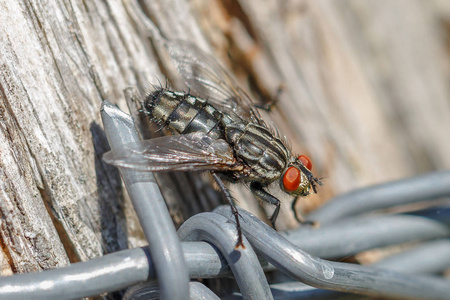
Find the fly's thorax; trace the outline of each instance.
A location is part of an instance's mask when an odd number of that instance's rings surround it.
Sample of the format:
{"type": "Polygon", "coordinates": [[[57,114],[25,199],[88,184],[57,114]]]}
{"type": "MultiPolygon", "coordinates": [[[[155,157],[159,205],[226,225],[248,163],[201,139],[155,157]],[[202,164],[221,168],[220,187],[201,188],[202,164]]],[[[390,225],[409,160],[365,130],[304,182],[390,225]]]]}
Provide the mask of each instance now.
{"type": "Polygon", "coordinates": [[[186,134],[196,132],[202,132],[207,134],[216,139],[223,138],[223,129],[221,126],[222,113],[207,103],[206,99],[198,98],[187,93],[175,92],[165,89],[161,89],[155,91],[147,96],[144,102],[144,108],[147,114],[151,117],[153,121],[160,123],[181,134],[186,134]]]}
{"type": "Polygon", "coordinates": [[[225,127],[226,136],[228,141],[233,145],[236,156],[244,162],[248,167],[249,172],[248,181],[257,181],[263,184],[268,184],[280,177],[285,169],[289,160],[290,155],[289,151],[282,141],[266,128],[252,123],[235,123],[225,127]]]}

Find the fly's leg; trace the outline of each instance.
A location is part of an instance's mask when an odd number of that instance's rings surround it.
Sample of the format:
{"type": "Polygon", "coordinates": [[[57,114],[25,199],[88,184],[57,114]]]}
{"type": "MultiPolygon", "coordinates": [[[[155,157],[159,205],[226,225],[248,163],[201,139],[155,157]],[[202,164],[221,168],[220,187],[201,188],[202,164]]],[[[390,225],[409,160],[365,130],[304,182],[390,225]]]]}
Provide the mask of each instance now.
{"type": "Polygon", "coordinates": [[[271,112],[273,108],[274,107],[278,101],[278,99],[274,99],[268,102],[263,104],[261,103],[255,103],[254,106],[259,109],[266,110],[264,111],[271,112]]]}
{"type": "Polygon", "coordinates": [[[257,182],[252,182],[250,185],[250,189],[255,196],[264,201],[276,206],[275,210],[270,218],[270,220],[272,224],[274,229],[275,229],[275,222],[278,216],[280,210],[280,206],[281,204],[280,200],[275,197],[264,190],[261,184],[257,182]]]}
{"type": "Polygon", "coordinates": [[[255,103],[254,105],[256,108],[264,110],[270,112],[276,105],[279,100],[280,96],[283,92],[285,88],[286,87],[282,84],[278,87],[277,91],[274,96],[271,97],[272,99],[266,103],[262,104],[263,103],[255,103]]]}
{"type": "Polygon", "coordinates": [[[295,219],[301,224],[304,224],[306,222],[302,216],[297,214],[297,212],[295,208],[297,202],[300,198],[299,197],[295,197],[291,205],[291,208],[294,214],[295,219]]]}
{"type": "Polygon", "coordinates": [[[301,198],[299,197],[295,197],[291,205],[291,208],[293,212],[295,218],[300,224],[309,225],[316,225],[316,222],[314,221],[306,221],[301,215],[297,214],[297,212],[295,208],[297,201],[301,198]]]}
{"type": "Polygon", "coordinates": [[[238,239],[236,244],[235,247],[236,249],[240,247],[245,248],[243,244],[242,237],[242,233],[240,225],[239,217],[239,213],[237,209],[233,199],[229,191],[225,185],[222,180],[215,172],[211,172],[211,174],[216,182],[217,183],[224,194],[230,205],[233,216],[234,215],[236,223],[236,227],[238,235],[238,239]]]}

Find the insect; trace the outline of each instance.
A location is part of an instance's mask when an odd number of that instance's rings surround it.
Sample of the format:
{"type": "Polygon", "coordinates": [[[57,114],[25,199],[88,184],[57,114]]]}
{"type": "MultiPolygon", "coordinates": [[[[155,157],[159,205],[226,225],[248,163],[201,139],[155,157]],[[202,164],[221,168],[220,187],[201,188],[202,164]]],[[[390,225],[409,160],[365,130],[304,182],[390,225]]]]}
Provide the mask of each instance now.
{"type": "MultiPolygon", "coordinates": [[[[150,121],[172,130],[176,134],[143,141],[137,145],[126,147],[120,151],[112,151],[104,155],[104,160],[116,166],[145,171],[209,171],[229,202],[236,221],[238,236],[236,247],[243,246],[238,212],[231,195],[224,182],[241,182],[246,184],[257,198],[276,206],[270,220],[274,225],[280,210],[280,200],[265,190],[271,185],[277,182],[283,191],[295,197],[292,205],[292,209],[299,197],[308,195],[312,191],[317,192],[316,185],[322,185],[321,181],[311,173],[312,164],[309,158],[303,155],[293,155],[283,139],[263,121],[255,105],[243,90],[239,88],[235,81],[216,61],[213,57],[203,52],[195,46],[185,42],[167,42],[166,47],[173,63],[189,88],[189,92],[176,92],[164,87],[156,88],[146,96],[142,104],[142,112],[148,116],[150,121]]],[[[294,209],[295,218],[301,222],[294,209]]]]}

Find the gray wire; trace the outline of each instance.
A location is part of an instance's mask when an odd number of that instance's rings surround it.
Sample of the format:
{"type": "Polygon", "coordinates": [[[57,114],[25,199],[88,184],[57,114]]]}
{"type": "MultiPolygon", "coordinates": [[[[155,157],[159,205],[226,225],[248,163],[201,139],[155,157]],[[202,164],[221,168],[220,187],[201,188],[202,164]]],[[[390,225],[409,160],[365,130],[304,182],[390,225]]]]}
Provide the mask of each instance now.
{"type": "Polygon", "coordinates": [[[367,299],[367,296],[346,293],[328,290],[318,289],[304,284],[300,282],[288,282],[275,284],[270,285],[271,290],[276,300],[289,299],[295,299],[299,300],[303,299],[308,300],[328,300],[332,299],[334,300],[343,299],[347,300],[354,299],[367,299]]]}
{"type": "Polygon", "coordinates": [[[406,272],[410,274],[427,273],[438,273],[450,268],[450,239],[443,239],[439,240],[433,241],[427,243],[421,244],[413,248],[391,256],[372,265],[373,267],[382,268],[399,271],[400,272],[406,272]]]}
{"type": "Polygon", "coordinates": [[[16,300],[27,299],[43,299],[48,300],[55,299],[59,300],[64,299],[71,299],[97,295],[107,291],[112,291],[119,290],[146,280],[149,276],[155,278],[154,268],[150,265],[146,254],[143,249],[137,249],[120,251],[97,258],[91,260],[87,262],[73,264],[64,268],[48,270],[38,273],[33,273],[21,274],[0,278],[0,299],[12,299],[16,300]]]}
{"type": "MultiPolygon", "coordinates": [[[[143,300],[160,299],[160,292],[159,287],[157,282],[147,282],[135,286],[128,289],[121,300],[143,300]]],[[[219,300],[219,298],[209,289],[201,283],[197,282],[190,282],[189,286],[190,288],[190,299],[195,300],[219,300]]]]}
{"type": "Polygon", "coordinates": [[[446,197],[450,197],[450,171],[439,171],[430,173],[412,178],[395,181],[352,191],[346,194],[340,195],[332,199],[326,204],[309,215],[306,219],[320,222],[320,224],[333,224],[338,220],[346,217],[393,206],[398,205],[446,197]]]}
{"type": "MultiPolygon", "coordinates": [[[[450,284],[445,280],[426,277],[410,276],[393,271],[336,262],[326,261],[306,253],[279,235],[271,228],[251,214],[240,209],[242,231],[257,253],[265,258],[276,267],[288,275],[307,284],[315,287],[362,294],[405,298],[438,299],[447,299],[450,294],[450,284]]],[[[221,206],[214,211],[225,216],[232,222],[229,208],[221,206]]]]}
{"type": "MultiPolygon", "coordinates": [[[[372,265],[381,268],[396,270],[400,272],[407,272],[408,274],[429,273],[438,273],[450,267],[450,239],[444,239],[430,242],[413,248],[413,249],[399,253],[377,263],[372,265]]],[[[271,284],[270,287],[274,298],[278,300],[285,299],[305,299],[309,300],[314,299],[316,300],[321,299],[361,299],[361,296],[320,289],[315,288],[304,284],[300,282],[287,282],[285,283],[271,284]]],[[[225,299],[241,299],[241,295],[236,293],[231,297],[225,297],[225,299]]]]}
{"type": "MultiPolygon", "coordinates": [[[[343,299],[347,300],[354,299],[367,299],[367,296],[346,293],[333,291],[329,290],[318,289],[297,281],[291,282],[272,284],[270,286],[273,295],[276,300],[293,299],[299,300],[303,299],[308,300],[328,300],[332,299],[334,300],[343,299]]],[[[242,295],[239,293],[233,293],[230,295],[226,296],[221,299],[225,300],[233,300],[242,299],[242,295]]]]}
{"type": "MultiPolygon", "coordinates": [[[[147,249],[136,248],[112,253],[85,262],[75,263],[63,268],[43,271],[38,273],[17,274],[12,276],[0,278],[0,299],[12,299],[16,300],[23,299],[69,299],[85,297],[122,289],[145,281],[149,279],[156,279],[156,271],[147,249]]],[[[214,246],[205,242],[182,242],[182,249],[192,278],[214,278],[232,275],[227,262],[214,246]]],[[[191,299],[196,296],[191,294],[191,299]]],[[[189,289],[192,293],[192,285],[189,289]]]]}
{"type": "Polygon", "coordinates": [[[230,267],[225,258],[216,247],[206,242],[182,242],[182,247],[184,256],[189,269],[190,277],[193,278],[216,278],[220,277],[231,276],[232,274],[230,267]]]}
{"type": "Polygon", "coordinates": [[[438,221],[420,216],[408,215],[375,215],[350,218],[336,223],[332,225],[326,225],[319,228],[303,227],[281,233],[290,241],[308,253],[324,258],[340,258],[349,256],[370,249],[403,243],[440,238],[444,238],[450,236],[450,227],[438,221]]]}
{"type": "MultiPolygon", "coordinates": [[[[189,299],[189,275],[187,267],[182,254],[180,242],[175,229],[174,225],[153,174],[149,172],[138,172],[131,169],[119,168],[124,182],[149,244],[150,252],[158,275],[160,286],[162,299],[189,299]]],[[[102,104],[101,114],[104,127],[111,149],[119,149],[125,144],[136,142],[140,139],[134,127],[134,123],[130,116],[126,114],[105,100],[102,104]]]]}
{"type": "Polygon", "coordinates": [[[219,297],[216,295],[209,289],[204,285],[202,283],[196,282],[190,282],[191,299],[206,300],[210,299],[213,300],[219,300],[219,297]]]}
{"type": "MultiPolygon", "coordinates": [[[[104,292],[117,290],[149,279],[156,279],[156,273],[151,259],[146,256],[143,250],[138,248],[114,253],[82,263],[76,263],[64,268],[46,271],[39,273],[20,274],[0,279],[0,299],[58,299],[84,297],[99,294],[104,292]]],[[[229,276],[231,274],[230,269],[225,259],[214,246],[205,242],[182,242],[182,249],[192,278],[209,278],[229,276]]],[[[447,266],[450,256],[438,249],[431,249],[403,262],[404,267],[415,269],[420,268],[426,270],[432,268],[427,262],[433,264],[433,254],[438,262],[442,261],[441,269],[434,267],[440,271],[447,266]],[[415,266],[410,266],[412,261],[415,266]]],[[[252,225],[253,220],[244,219],[244,225],[252,225]]],[[[276,240],[277,233],[272,232],[271,240],[276,240]]],[[[311,292],[315,295],[324,293],[315,290],[311,292]]],[[[297,290],[293,295],[302,294],[297,290]]],[[[233,233],[235,235],[235,229],[232,225],[233,233]]],[[[308,239],[303,243],[308,245],[308,239]]],[[[229,212],[229,207],[224,210],[229,212]]],[[[274,248],[273,251],[281,251],[274,248]]],[[[234,246],[233,241],[229,244],[234,246]]]]}
{"type": "Polygon", "coordinates": [[[243,242],[245,245],[245,249],[235,249],[237,237],[236,227],[228,221],[227,217],[212,213],[201,213],[190,218],[180,227],[178,233],[183,240],[190,241],[206,241],[216,246],[226,259],[234,275],[244,299],[273,299],[268,283],[261,266],[256,255],[248,241],[243,236],[243,242]]]}

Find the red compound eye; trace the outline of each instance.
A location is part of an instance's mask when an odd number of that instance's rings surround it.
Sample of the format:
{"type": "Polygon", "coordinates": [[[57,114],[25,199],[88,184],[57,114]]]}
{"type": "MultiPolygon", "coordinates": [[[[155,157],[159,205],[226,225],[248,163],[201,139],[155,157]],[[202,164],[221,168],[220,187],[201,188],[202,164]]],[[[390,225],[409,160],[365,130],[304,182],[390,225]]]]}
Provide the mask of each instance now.
{"type": "Polygon", "coordinates": [[[296,190],[299,186],[301,182],[301,172],[295,167],[289,167],[285,173],[283,177],[283,185],[285,190],[289,192],[292,192],[296,190]]]}
{"type": "Polygon", "coordinates": [[[300,155],[298,158],[303,164],[307,169],[312,170],[312,163],[309,157],[305,155],[300,155]]]}

